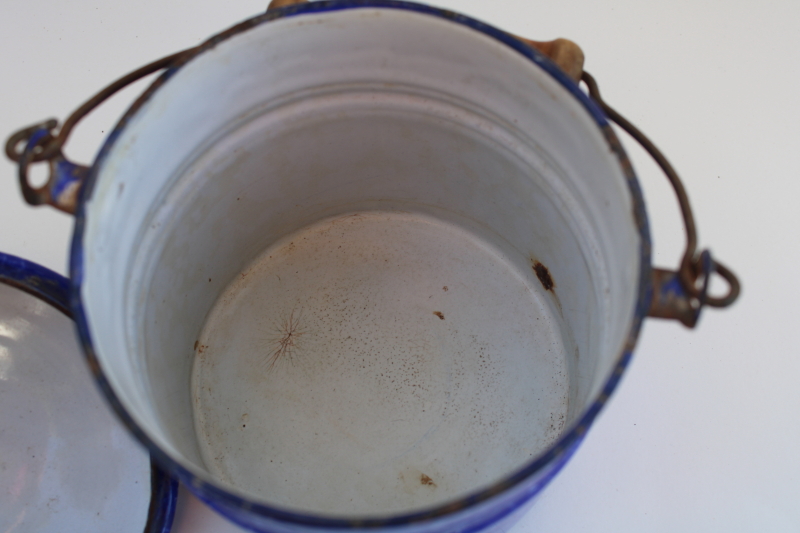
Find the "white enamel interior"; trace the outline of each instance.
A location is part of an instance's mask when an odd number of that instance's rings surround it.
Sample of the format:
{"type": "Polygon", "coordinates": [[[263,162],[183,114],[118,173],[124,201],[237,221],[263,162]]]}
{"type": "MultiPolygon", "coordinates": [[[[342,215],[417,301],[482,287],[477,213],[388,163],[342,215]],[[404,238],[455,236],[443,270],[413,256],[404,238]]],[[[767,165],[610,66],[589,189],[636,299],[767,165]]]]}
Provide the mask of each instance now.
{"type": "Polygon", "coordinates": [[[142,106],[120,135],[102,166],[85,214],[82,298],[100,365],[125,408],[156,444],[191,471],[256,501],[324,514],[383,515],[442,503],[496,482],[541,454],[595,399],[627,341],[638,289],[640,237],[633,220],[631,195],[617,160],[586,110],[541,68],[500,42],[449,20],[407,11],[369,8],[304,15],[263,24],[224,41],[184,66],[142,106]],[[546,291],[532,267],[539,262],[547,268],[556,287],[546,291]]]}
{"type": "Polygon", "coordinates": [[[149,456],[113,415],[97,388],[76,342],[73,322],[51,306],[16,288],[0,283],[0,404],[3,410],[3,425],[0,433],[0,532],[101,532],[114,531],[141,532],[146,525],[151,497],[149,456]]]}

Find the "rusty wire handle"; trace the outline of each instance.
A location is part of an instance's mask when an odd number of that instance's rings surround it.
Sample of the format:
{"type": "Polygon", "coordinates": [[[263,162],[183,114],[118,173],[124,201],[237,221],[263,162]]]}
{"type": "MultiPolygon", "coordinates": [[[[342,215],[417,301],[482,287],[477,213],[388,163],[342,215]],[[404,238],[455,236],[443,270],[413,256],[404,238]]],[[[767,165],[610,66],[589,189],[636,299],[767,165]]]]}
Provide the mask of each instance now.
{"type": "Polygon", "coordinates": [[[57,120],[51,119],[42,123],[27,127],[13,134],[8,140],[5,147],[5,151],[8,158],[16,162],[20,161],[25,150],[20,144],[28,141],[35,130],[45,128],[49,130],[51,134],[42,138],[30,158],[30,162],[37,162],[53,159],[61,150],[76,124],[90,112],[108,98],[123,88],[145,76],[168,67],[185,54],[194,49],[192,48],[186,50],[167,56],[146,65],[120,78],[100,91],[73,112],[63,124],[56,135],[52,135],[58,124],[57,120]]]}
{"type": "MultiPolygon", "coordinates": [[[[49,203],[67,212],[74,212],[76,187],[70,187],[70,198],[66,203],[53,195],[53,189],[71,181],[80,187],[85,171],[63,158],[62,149],[75,125],[92,110],[121,89],[145,76],[173,65],[185,55],[194,51],[196,46],[152,62],[122,77],[106,87],[88,100],[70,115],[55,135],[58,121],[53,119],[24,128],[11,136],[5,146],[6,156],[19,164],[20,184],[26,201],[34,205],[49,203]],[[48,160],[51,164],[51,175],[47,185],[37,188],[30,184],[27,174],[28,164],[48,160]],[[66,176],[65,167],[72,176],[66,176]]],[[[710,271],[703,266],[702,254],[697,255],[697,235],[694,218],[686,191],[677,173],[663,154],[639,129],[603,101],[596,81],[583,67],[584,56],[579,47],[570,41],[563,39],[547,42],[534,41],[514,36],[548,55],[572,79],[585,82],[591,96],[601,107],[608,117],[635,139],[654,159],[664,172],[674,189],[682,212],[687,240],[686,247],[678,272],[680,282],[687,294],[703,305],[714,307],[727,307],[737,299],[740,292],[740,284],[736,276],[724,264],[712,259],[710,271]],[[729,290],[725,296],[719,297],[708,296],[705,289],[709,272],[715,272],[728,282],[729,290]],[[705,278],[698,288],[698,281],[701,277],[705,278]]],[[[272,0],[267,11],[303,2],[307,0],[272,0]]]]}
{"type": "Polygon", "coordinates": [[[695,222],[687,193],[679,176],[662,152],[636,127],[602,100],[596,80],[588,72],[582,71],[581,79],[587,86],[590,95],[601,107],[608,117],[639,143],[656,162],[665,174],[675,191],[682,215],[686,232],[686,246],[678,272],[679,279],[685,291],[702,305],[714,307],[728,307],[738,298],[740,291],[740,282],[732,271],[718,261],[711,259],[710,272],[716,272],[729,284],[729,292],[723,297],[714,297],[706,294],[707,278],[698,288],[698,279],[704,271],[702,264],[703,259],[697,252],[697,234],[695,222]]]}
{"type": "Polygon", "coordinates": [[[121,89],[150,74],[169,67],[178,61],[186,54],[194,51],[194,47],[165,57],[150,63],[120,78],[97,93],[72,113],[59,129],[57,119],[51,119],[22,129],[11,135],[4,146],[7,157],[18,164],[19,183],[25,200],[32,205],[49,204],[65,212],[72,214],[76,212],[79,193],[88,172],[88,167],[72,163],[64,157],[62,150],[69,136],[77,123],[99,105],[121,89]],[[28,175],[29,166],[34,162],[49,162],[50,173],[46,184],[36,187],[31,184],[28,175]]]}

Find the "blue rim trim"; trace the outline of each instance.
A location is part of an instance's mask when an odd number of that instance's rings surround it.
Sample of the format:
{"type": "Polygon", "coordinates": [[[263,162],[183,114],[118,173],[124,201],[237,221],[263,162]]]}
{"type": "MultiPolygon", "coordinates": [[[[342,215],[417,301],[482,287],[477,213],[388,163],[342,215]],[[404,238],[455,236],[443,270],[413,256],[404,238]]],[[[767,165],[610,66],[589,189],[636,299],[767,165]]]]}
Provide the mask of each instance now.
{"type": "Polygon", "coordinates": [[[550,465],[553,469],[546,478],[492,516],[492,523],[522,506],[555,475],[575,450],[618,384],[630,360],[652,296],[651,273],[651,242],[648,221],[641,189],[630,162],[601,108],[582,91],[575,82],[539,51],[506,33],[487,24],[454,12],[411,2],[390,0],[331,0],[291,5],[251,18],[216,35],[164,72],[132,105],[105,140],[82,189],[77,213],[70,258],[71,290],[71,305],[85,353],[100,388],[119,417],[129,429],[151,452],[151,456],[214,507],[232,507],[241,508],[269,519],[302,525],[338,529],[369,529],[423,522],[448,515],[486,501],[518,485],[550,465]],[[91,197],[100,169],[122,131],[139,110],[168,79],[189,61],[231,37],[272,20],[306,14],[355,8],[375,8],[398,9],[431,15],[468,27],[491,37],[516,51],[544,70],[581,104],[598,126],[619,162],[627,181],[632,198],[632,216],[640,235],[640,264],[637,301],[626,344],[602,390],[577,423],[543,454],[518,471],[488,488],[478,491],[456,501],[421,511],[384,518],[333,518],[293,512],[248,501],[199,478],[165,454],[139,427],[121,403],[103,373],[93,347],[91,331],[80,297],[83,280],[83,237],[86,225],[85,204],[91,197]]]}
{"type": "MultiPolygon", "coordinates": [[[[0,252],[0,283],[6,284],[30,294],[50,305],[72,319],[70,308],[70,280],[40,265],[18,257],[0,252]]],[[[144,533],[169,533],[172,525],[177,499],[178,486],[176,481],[158,467],[151,458],[151,496],[144,533]]]]}

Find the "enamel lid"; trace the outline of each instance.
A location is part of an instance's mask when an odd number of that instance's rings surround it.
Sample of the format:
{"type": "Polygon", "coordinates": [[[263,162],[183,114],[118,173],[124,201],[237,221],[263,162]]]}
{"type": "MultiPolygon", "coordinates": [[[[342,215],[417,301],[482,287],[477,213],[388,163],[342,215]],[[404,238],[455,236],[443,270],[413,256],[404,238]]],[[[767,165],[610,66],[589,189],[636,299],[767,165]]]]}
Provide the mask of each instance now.
{"type": "Polygon", "coordinates": [[[69,317],[68,281],[54,272],[16,257],[0,253],[0,453],[0,531],[5,533],[23,531],[51,532],[140,532],[167,533],[171,526],[177,494],[177,483],[153,465],[148,454],[113,415],[97,388],[78,345],[72,321],[69,317]]]}

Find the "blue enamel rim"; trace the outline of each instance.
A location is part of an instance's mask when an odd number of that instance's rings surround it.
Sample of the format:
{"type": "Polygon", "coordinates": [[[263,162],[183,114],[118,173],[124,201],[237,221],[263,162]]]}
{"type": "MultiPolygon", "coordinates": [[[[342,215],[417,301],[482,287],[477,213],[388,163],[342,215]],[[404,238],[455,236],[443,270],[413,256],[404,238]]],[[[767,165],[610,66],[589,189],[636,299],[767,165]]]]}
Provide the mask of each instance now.
{"type": "MultiPolygon", "coordinates": [[[[73,318],[70,308],[70,283],[68,279],[42,266],[18,257],[0,252],[0,282],[30,294],[55,308],[71,319],[73,318]]],[[[172,525],[177,501],[178,486],[177,481],[161,470],[151,458],[151,497],[146,524],[144,529],[144,533],[169,533],[172,525]]]]}
{"type": "MultiPolygon", "coordinates": [[[[130,430],[149,450],[158,463],[185,483],[202,499],[215,508],[240,509],[243,514],[253,514],[276,521],[329,529],[372,529],[432,521],[485,502],[525,482],[538,473],[545,474],[533,487],[527,487],[511,501],[489,512],[491,516],[480,525],[469,528],[476,530],[500,519],[524,504],[556,474],[574,451],[618,384],[630,360],[652,296],[651,275],[651,238],[642,192],[630,162],[601,108],[584,93],[576,84],[542,53],[504,32],[484,23],[454,12],[411,2],[387,0],[333,0],[298,4],[270,11],[242,22],[213,37],[165,71],[133,104],[106,139],[90,171],[81,193],[71,251],[70,267],[71,283],[71,305],[85,353],[99,386],[118,415],[130,430]],[[83,240],[86,223],[85,204],[90,199],[101,167],[126,125],[161,86],[186,63],[225,40],[260,25],[280,18],[357,8],[378,8],[406,10],[449,20],[489,36],[514,50],[544,70],[578,101],[595,122],[615,155],[626,178],[632,198],[632,217],[640,236],[640,264],[637,300],[627,340],[610,376],[598,396],[575,425],[544,453],[515,473],[487,488],[473,493],[456,501],[417,512],[384,517],[336,518],[294,512],[248,501],[198,477],[163,452],[139,427],[119,400],[102,371],[93,346],[91,330],[80,296],[83,279],[83,240]]],[[[250,521],[242,520],[241,524],[252,528],[250,521]]]]}

